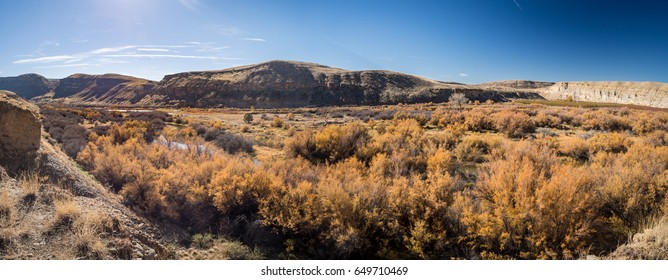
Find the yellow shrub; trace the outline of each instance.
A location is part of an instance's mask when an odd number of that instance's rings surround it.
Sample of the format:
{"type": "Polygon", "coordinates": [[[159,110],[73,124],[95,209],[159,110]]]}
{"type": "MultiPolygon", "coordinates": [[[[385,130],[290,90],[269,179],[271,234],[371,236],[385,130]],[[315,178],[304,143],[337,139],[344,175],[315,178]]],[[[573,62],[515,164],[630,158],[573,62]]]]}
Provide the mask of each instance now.
{"type": "Polygon", "coordinates": [[[534,118],[534,123],[535,121],[536,126],[540,127],[557,128],[561,128],[561,120],[558,116],[549,115],[542,111],[539,111],[534,118]]]}
{"type": "Polygon", "coordinates": [[[520,112],[516,112],[508,110],[494,114],[493,118],[496,120],[496,126],[499,131],[504,133],[507,136],[511,138],[519,138],[524,136],[535,131],[535,125],[531,119],[527,114],[520,112]]]}
{"type": "Polygon", "coordinates": [[[573,258],[588,248],[593,230],[593,222],[597,219],[598,211],[594,181],[586,176],[573,176],[573,174],[587,174],[585,170],[567,165],[559,165],[554,160],[554,156],[543,152],[535,147],[519,145],[514,150],[507,153],[505,158],[492,161],[480,172],[474,195],[478,198],[464,214],[463,221],[473,239],[471,245],[484,255],[505,256],[513,258],[573,258]]]}
{"type": "Polygon", "coordinates": [[[587,161],[589,158],[590,150],[588,142],[580,138],[571,137],[573,138],[568,138],[564,139],[559,143],[558,154],[560,155],[569,157],[577,161],[587,161]]]}
{"type": "Polygon", "coordinates": [[[466,129],[470,131],[481,132],[490,130],[494,130],[495,127],[494,122],[490,117],[490,111],[488,110],[474,108],[471,110],[464,113],[465,120],[464,121],[464,125],[466,129]]]}
{"type": "Polygon", "coordinates": [[[610,113],[610,111],[602,109],[591,111],[587,112],[582,115],[583,121],[582,126],[584,129],[593,130],[616,131],[622,131],[627,130],[631,128],[627,120],[621,117],[616,116],[610,113]]]}
{"type": "Polygon", "coordinates": [[[150,123],[143,121],[131,120],[127,121],[120,126],[116,124],[112,126],[109,133],[115,143],[123,143],[130,139],[143,139],[147,137],[149,131],[150,123]]]}
{"type": "Polygon", "coordinates": [[[625,152],[632,143],[628,136],[624,133],[613,132],[611,133],[606,133],[598,134],[593,137],[589,139],[589,143],[593,151],[601,151],[615,153],[625,152]]]}
{"type": "Polygon", "coordinates": [[[300,156],[314,162],[323,162],[325,161],[333,163],[347,158],[354,155],[356,151],[364,145],[368,138],[367,130],[365,126],[359,122],[355,122],[341,126],[330,125],[317,132],[307,131],[297,133],[292,137],[287,139],[285,144],[286,150],[291,156],[300,156]]]}

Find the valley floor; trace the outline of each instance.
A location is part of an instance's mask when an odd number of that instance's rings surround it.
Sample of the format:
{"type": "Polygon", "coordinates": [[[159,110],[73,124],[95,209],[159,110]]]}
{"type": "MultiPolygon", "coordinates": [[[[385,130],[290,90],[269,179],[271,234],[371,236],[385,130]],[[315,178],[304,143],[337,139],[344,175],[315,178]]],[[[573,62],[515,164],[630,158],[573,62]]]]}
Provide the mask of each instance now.
{"type": "Polygon", "coordinates": [[[0,233],[2,258],[103,258],[254,259],[265,258],[308,259],[578,259],[593,255],[604,258],[666,258],[663,231],[668,183],[668,111],[612,106],[565,107],[560,104],[421,104],[388,106],[285,109],[165,109],[142,111],[43,106],[41,110],[49,147],[54,144],[61,159],[84,170],[95,195],[84,195],[53,180],[15,175],[3,177],[0,208],[6,220],[0,233]],[[26,192],[36,194],[26,201],[26,192]]]}

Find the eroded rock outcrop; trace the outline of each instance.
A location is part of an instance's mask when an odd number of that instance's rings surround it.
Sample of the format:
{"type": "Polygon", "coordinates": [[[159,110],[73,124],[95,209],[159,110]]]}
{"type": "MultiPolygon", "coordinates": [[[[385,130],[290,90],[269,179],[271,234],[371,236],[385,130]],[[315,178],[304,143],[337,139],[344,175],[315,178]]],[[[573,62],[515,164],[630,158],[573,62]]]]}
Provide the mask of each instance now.
{"type": "Polygon", "coordinates": [[[668,84],[655,82],[559,82],[552,86],[542,90],[541,95],[548,99],[566,99],[571,96],[575,101],[586,101],[610,103],[631,104],[662,108],[668,108],[668,84]]]}
{"type": "Polygon", "coordinates": [[[35,160],[36,154],[40,147],[41,135],[41,124],[39,120],[38,108],[19,97],[14,93],[6,91],[0,91],[0,165],[4,166],[8,171],[17,171],[31,166],[35,160]]]}

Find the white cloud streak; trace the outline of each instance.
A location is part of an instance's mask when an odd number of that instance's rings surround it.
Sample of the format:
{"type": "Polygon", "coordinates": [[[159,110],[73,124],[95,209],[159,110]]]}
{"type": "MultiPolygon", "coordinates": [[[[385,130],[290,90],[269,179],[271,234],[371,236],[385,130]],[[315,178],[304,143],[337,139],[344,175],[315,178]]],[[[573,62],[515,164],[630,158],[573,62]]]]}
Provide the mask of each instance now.
{"type": "Polygon", "coordinates": [[[169,58],[192,59],[198,59],[219,60],[238,60],[242,58],[233,57],[211,56],[188,55],[166,54],[110,54],[108,55],[104,55],[104,57],[117,58],[125,57],[128,58],[169,58]]]}
{"type": "Polygon", "coordinates": [[[212,56],[203,56],[181,55],[177,55],[155,54],[116,54],[114,55],[104,55],[104,57],[115,58],[170,58],[193,59],[209,59],[211,60],[224,59],[224,58],[212,56]]]}
{"type": "Polygon", "coordinates": [[[89,53],[93,54],[101,54],[112,53],[126,50],[131,49],[137,48],[137,46],[131,45],[127,45],[129,46],[125,46],[110,48],[103,48],[94,50],[89,53]]]}
{"type": "Polygon", "coordinates": [[[459,73],[458,75],[461,77],[467,77],[470,75],[466,73],[459,73]]]}
{"type": "Polygon", "coordinates": [[[242,38],[242,39],[247,41],[262,42],[266,42],[266,40],[262,38],[242,38]]]}
{"type": "Polygon", "coordinates": [[[518,0],[513,0],[514,4],[521,10],[523,10],[523,9],[517,1],[518,0]]]}
{"type": "Polygon", "coordinates": [[[48,63],[65,61],[75,59],[75,57],[74,56],[66,55],[60,55],[58,56],[50,56],[35,58],[18,60],[13,62],[15,64],[36,63],[48,63]]]}
{"type": "Polygon", "coordinates": [[[79,64],[70,64],[54,65],[35,67],[37,69],[43,69],[58,68],[77,67],[93,66],[91,65],[93,64],[85,63],[81,63],[79,64]]]}
{"type": "Polygon", "coordinates": [[[171,50],[162,48],[137,48],[137,51],[150,52],[171,52],[171,50]]]}
{"type": "Polygon", "coordinates": [[[32,68],[39,69],[77,67],[96,67],[110,64],[127,63],[131,63],[132,59],[175,59],[208,60],[214,61],[221,60],[239,60],[242,58],[227,57],[222,55],[222,50],[229,48],[229,46],[219,46],[214,42],[188,42],[183,45],[128,45],[124,46],[99,48],[85,52],[73,54],[24,58],[12,62],[16,64],[36,65],[32,68]],[[195,55],[202,52],[206,52],[206,55],[195,55]]]}

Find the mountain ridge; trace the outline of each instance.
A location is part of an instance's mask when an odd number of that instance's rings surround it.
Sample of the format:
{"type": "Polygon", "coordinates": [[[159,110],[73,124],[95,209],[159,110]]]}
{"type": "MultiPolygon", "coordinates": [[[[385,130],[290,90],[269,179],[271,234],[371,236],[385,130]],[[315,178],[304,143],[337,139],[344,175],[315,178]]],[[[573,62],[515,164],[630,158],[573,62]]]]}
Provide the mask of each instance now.
{"type": "Polygon", "coordinates": [[[446,102],[453,93],[464,93],[469,100],[505,102],[514,99],[564,99],[573,98],[578,101],[588,101],[639,105],[663,108],[668,108],[668,84],[653,82],[623,82],[619,81],[597,82],[549,82],[522,80],[497,81],[471,85],[433,80],[428,78],[387,70],[348,70],[314,63],[283,60],[274,60],[261,63],[233,67],[219,70],[193,71],[165,75],[161,81],[153,81],[120,74],[104,74],[100,75],[74,74],[60,80],[49,80],[36,74],[29,74],[16,77],[0,78],[0,89],[6,89],[37,102],[88,105],[142,106],[151,107],[249,107],[266,108],[347,105],[379,105],[405,103],[446,102]]]}

